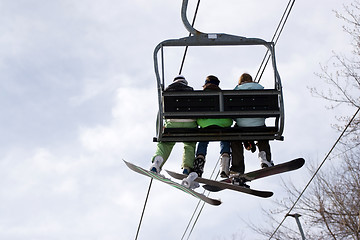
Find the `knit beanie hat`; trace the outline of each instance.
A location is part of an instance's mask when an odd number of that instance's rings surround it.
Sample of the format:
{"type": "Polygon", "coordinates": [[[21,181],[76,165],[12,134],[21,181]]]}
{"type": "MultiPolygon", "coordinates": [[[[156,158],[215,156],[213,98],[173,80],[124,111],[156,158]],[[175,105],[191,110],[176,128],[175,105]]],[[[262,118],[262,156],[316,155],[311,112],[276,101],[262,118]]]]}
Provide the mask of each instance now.
{"type": "Polygon", "coordinates": [[[175,77],[173,81],[173,82],[177,82],[181,83],[185,85],[188,85],[188,83],[184,76],[183,75],[179,75],[175,77]]]}
{"type": "Polygon", "coordinates": [[[216,76],[210,75],[206,77],[205,83],[204,85],[208,84],[209,83],[213,84],[217,86],[219,86],[220,81],[219,80],[216,76]]]}

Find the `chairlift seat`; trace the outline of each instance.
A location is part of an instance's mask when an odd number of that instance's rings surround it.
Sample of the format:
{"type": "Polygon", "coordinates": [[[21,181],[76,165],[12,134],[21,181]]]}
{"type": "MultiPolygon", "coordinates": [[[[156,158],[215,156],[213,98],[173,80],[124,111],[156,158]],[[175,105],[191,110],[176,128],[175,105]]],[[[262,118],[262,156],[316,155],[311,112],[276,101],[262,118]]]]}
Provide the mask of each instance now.
{"type": "Polygon", "coordinates": [[[156,141],[208,141],[231,140],[259,140],[263,139],[272,140],[276,139],[281,140],[283,138],[280,133],[279,121],[281,116],[279,101],[280,92],[273,89],[267,89],[263,90],[232,90],[210,91],[174,92],[163,92],[162,100],[163,104],[163,119],[183,119],[214,118],[254,118],[258,117],[269,118],[274,118],[274,125],[261,127],[231,127],[223,128],[219,127],[203,128],[165,128],[162,130],[161,139],[153,139],[156,141]]]}

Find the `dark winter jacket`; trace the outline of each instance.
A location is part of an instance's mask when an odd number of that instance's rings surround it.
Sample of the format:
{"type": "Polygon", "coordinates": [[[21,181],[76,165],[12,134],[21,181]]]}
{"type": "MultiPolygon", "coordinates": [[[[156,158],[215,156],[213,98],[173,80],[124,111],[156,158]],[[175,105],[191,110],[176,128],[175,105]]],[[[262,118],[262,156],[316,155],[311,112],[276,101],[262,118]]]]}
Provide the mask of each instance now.
{"type": "Polygon", "coordinates": [[[191,87],[184,84],[180,82],[177,82],[175,81],[166,88],[165,91],[169,92],[170,91],[192,91],[195,90],[191,87]]]}
{"type": "MultiPolygon", "coordinates": [[[[192,128],[197,127],[196,120],[197,119],[166,119],[165,123],[165,127],[167,128],[178,127],[192,128]],[[183,122],[183,125],[179,125],[182,124],[183,122]]],[[[193,91],[194,89],[192,87],[188,86],[180,81],[176,81],[171,84],[164,90],[167,92],[186,91],[193,91]]]]}

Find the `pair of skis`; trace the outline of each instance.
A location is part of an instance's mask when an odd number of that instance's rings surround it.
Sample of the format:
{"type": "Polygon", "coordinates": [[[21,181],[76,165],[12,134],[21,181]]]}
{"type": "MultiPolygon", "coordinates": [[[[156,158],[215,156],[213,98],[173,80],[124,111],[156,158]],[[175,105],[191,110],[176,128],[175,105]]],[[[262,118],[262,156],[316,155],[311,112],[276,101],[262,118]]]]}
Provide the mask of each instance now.
{"type": "MultiPolygon", "coordinates": [[[[272,196],[274,192],[256,190],[242,186],[232,184],[234,181],[243,183],[257,179],[281,173],[295,170],[300,168],[304,165],[305,161],[303,158],[299,158],[280,164],[266,168],[243,174],[232,175],[230,178],[225,179],[221,181],[216,181],[204,178],[197,177],[195,181],[201,184],[205,184],[202,187],[209,191],[215,192],[227,189],[233,190],[260,197],[267,198],[272,196]]],[[[143,175],[147,176],[165,183],[170,185],[187,193],[212,205],[220,205],[222,201],[210,198],[206,196],[169,179],[142,168],[124,160],[125,164],[132,170],[143,175]]],[[[187,177],[187,175],[182,174],[166,170],[167,173],[172,177],[176,179],[181,180],[187,177]]]]}
{"type": "Polygon", "coordinates": [[[202,194],[195,191],[169,179],[164,177],[165,176],[160,175],[148,170],[146,170],[140,167],[128,162],[124,160],[125,164],[132,170],[136,172],[149,177],[160,181],[172,186],[189,194],[199,199],[203,200],[203,201],[212,205],[220,205],[221,201],[219,200],[210,198],[202,194]]]}

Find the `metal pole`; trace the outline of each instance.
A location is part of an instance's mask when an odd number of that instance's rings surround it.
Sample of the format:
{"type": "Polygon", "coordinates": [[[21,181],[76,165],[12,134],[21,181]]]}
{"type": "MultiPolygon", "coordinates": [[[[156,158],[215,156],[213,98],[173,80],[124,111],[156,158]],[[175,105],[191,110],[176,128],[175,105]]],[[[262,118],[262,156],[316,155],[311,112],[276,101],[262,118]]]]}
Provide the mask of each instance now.
{"type": "Polygon", "coordinates": [[[359,219],[358,230],[359,233],[360,231],[360,210],[358,215],[359,219]]]}
{"type": "Polygon", "coordinates": [[[296,221],[300,232],[303,240],[305,240],[305,236],[302,228],[301,225],[299,218],[301,215],[299,214],[288,214],[285,216],[290,216],[295,218],[296,221]]]}

